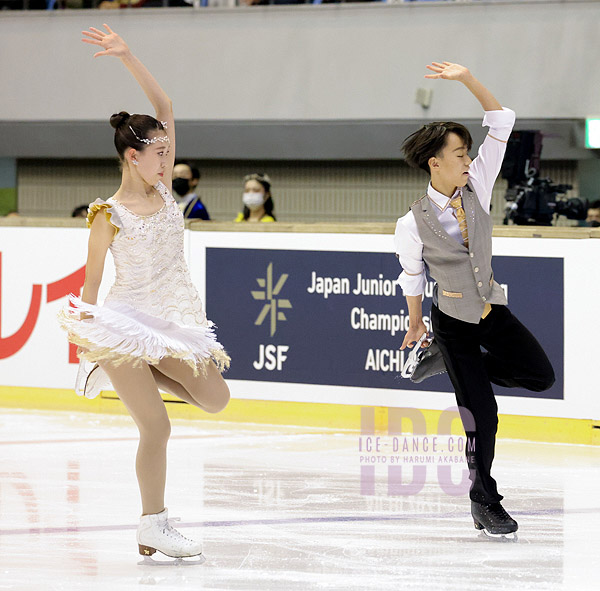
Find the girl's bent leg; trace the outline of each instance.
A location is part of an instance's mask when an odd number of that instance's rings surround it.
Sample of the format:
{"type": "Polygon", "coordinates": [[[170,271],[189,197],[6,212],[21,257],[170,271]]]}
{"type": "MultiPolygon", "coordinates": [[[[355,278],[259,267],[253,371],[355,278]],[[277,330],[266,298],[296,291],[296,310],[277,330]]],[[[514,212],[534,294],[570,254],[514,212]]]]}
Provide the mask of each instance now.
{"type": "Polygon", "coordinates": [[[207,366],[205,376],[202,372],[196,375],[188,364],[175,358],[164,358],[154,367],[169,380],[156,379],[158,384],[164,381],[166,387],[174,394],[209,413],[218,413],[226,407],[230,398],[230,394],[228,386],[214,363],[210,361],[207,366]],[[173,383],[177,383],[187,392],[187,396],[181,394],[173,383]]]}
{"type": "Polygon", "coordinates": [[[169,393],[192,405],[198,406],[196,402],[182,385],[178,382],[168,377],[164,374],[155,366],[149,366],[156,384],[160,391],[169,393]]]}
{"type": "Polygon", "coordinates": [[[137,368],[128,362],[116,367],[108,363],[100,363],[101,367],[108,374],[117,393],[135,422],[139,430],[140,438],[136,460],[136,471],[142,499],[143,514],[152,514],[161,512],[164,508],[164,495],[166,476],[166,448],[170,433],[170,422],[163,402],[150,369],[146,362],[137,368]]]}

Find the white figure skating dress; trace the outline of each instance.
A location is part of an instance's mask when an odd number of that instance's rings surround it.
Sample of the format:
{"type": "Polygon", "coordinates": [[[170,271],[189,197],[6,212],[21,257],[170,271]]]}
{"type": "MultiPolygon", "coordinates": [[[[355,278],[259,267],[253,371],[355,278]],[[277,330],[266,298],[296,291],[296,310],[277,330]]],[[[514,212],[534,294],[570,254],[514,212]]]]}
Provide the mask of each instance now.
{"type": "Polygon", "coordinates": [[[96,215],[102,212],[116,231],[110,249],[115,262],[116,280],[102,306],[88,304],[71,294],[69,306],[58,315],[61,325],[69,334],[69,340],[86,350],[80,357],[92,362],[105,361],[117,364],[126,362],[157,364],[164,357],[178,358],[188,363],[196,372],[205,370],[207,363],[212,359],[221,372],[229,366],[229,359],[206,317],[197,291],[192,282],[184,257],[184,219],[179,207],[165,185],[160,182],[155,186],[164,202],[163,208],[150,216],[136,215],[112,197],[105,201],[98,199],[89,206],[87,222],[90,227],[96,215]],[[82,312],[89,315],[90,319],[80,320],[82,312]]]}

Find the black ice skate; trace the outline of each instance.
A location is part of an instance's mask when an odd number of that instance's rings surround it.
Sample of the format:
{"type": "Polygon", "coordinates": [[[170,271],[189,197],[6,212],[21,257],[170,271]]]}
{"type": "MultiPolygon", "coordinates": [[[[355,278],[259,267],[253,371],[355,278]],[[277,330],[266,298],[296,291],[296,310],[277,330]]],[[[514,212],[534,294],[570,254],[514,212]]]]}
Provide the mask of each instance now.
{"type": "Polygon", "coordinates": [[[414,346],[402,371],[402,377],[408,378],[415,383],[419,383],[430,377],[447,372],[441,351],[435,339],[424,334],[414,346]],[[421,349],[421,344],[425,339],[431,343],[425,348],[421,349]]]}
{"type": "Polygon", "coordinates": [[[471,500],[471,511],[476,530],[483,530],[486,535],[496,537],[509,536],[516,539],[515,532],[519,529],[516,521],[512,519],[499,502],[495,503],[478,503],[471,500]]]}

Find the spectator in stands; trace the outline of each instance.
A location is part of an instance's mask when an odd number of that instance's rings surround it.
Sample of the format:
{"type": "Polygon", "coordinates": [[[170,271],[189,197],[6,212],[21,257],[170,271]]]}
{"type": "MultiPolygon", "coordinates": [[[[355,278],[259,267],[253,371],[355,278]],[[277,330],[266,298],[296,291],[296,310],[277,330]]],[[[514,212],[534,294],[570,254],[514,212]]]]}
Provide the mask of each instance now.
{"type": "Polygon", "coordinates": [[[197,195],[196,190],[200,177],[200,173],[198,168],[191,166],[189,163],[180,161],[175,164],[173,171],[173,188],[175,192],[178,203],[183,213],[185,219],[195,219],[210,220],[208,212],[199,195],[197,195]]]}
{"type": "Polygon", "coordinates": [[[234,222],[275,222],[276,220],[273,212],[274,205],[271,193],[271,181],[267,174],[261,173],[256,173],[245,176],[243,180],[244,184],[242,201],[244,205],[243,211],[238,214],[234,222]]]}
{"type": "Polygon", "coordinates": [[[585,225],[589,227],[600,227],[600,200],[596,200],[589,205],[586,218],[585,225]]]}
{"type": "Polygon", "coordinates": [[[75,218],[79,217],[83,218],[87,218],[88,209],[88,205],[81,205],[74,208],[71,214],[71,217],[75,218]]]}

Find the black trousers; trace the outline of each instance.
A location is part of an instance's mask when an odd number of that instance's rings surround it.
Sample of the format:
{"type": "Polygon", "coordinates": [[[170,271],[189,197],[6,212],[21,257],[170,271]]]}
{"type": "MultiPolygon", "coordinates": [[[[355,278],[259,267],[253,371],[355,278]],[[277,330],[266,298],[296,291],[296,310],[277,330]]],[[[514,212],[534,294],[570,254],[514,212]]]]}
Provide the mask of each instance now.
{"type": "Polygon", "coordinates": [[[534,391],[543,391],[551,387],[555,380],[553,368],[542,347],[526,327],[504,305],[492,305],[491,313],[477,324],[468,323],[447,315],[434,305],[431,311],[432,327],[451,379],[467,437],[467,460],[471,480],[470,499],[482,503],[492,503],[500,501],[503,497],[498,493],[496,482],[491,475],[498,421],[497,405],[491,383],[509,387],[521,387],[534,391]],[[469,409],[475,425],[466,412],[461,409],[469,409]],[[488,352],[482,353],[481,346],[488,352]]]}

